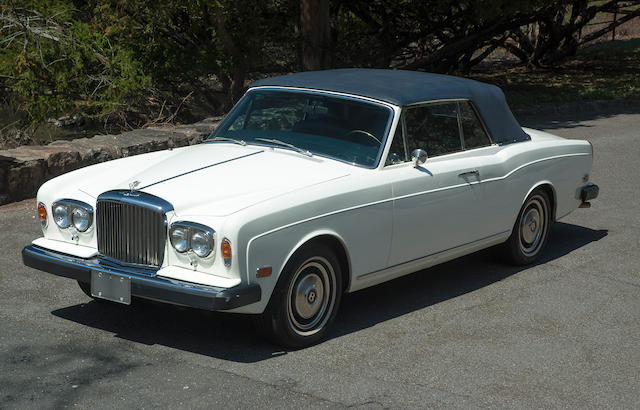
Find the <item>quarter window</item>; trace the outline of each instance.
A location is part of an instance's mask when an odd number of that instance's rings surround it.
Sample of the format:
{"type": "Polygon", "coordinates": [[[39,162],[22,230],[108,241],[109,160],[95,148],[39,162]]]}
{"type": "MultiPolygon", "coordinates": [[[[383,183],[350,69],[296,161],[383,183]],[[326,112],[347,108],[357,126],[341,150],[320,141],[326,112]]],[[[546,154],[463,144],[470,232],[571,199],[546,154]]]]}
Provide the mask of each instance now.
{"type": "Polygon", "coordinates": [[[389,153],[387,157],[386,165],[392,165],[402,163],[408,161],[409,159],[406,151],[402,133],[402,118],[399,122],[391,144],[389,153]]]}
{"type": "Polygon", "coordinates": [[[464,140],[464,148],[469,149],[481,147],[490,145],[491,143],[489,138],[469,101],[464,102],[460,102],[460,108],[461,122],[464,140]]]}

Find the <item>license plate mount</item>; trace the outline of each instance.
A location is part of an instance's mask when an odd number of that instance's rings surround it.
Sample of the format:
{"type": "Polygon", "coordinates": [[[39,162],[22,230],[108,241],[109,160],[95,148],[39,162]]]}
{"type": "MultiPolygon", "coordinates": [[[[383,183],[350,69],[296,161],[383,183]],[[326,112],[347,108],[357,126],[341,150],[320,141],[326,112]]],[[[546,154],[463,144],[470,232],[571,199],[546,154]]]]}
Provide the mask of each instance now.
{"type": "Polygon", "coordinates": [[[129,277],[111,273],[93,270],[91,273],[91,294],[95,297],[123,304],[130,305],[131,303],[131,280],[129,277]]]}

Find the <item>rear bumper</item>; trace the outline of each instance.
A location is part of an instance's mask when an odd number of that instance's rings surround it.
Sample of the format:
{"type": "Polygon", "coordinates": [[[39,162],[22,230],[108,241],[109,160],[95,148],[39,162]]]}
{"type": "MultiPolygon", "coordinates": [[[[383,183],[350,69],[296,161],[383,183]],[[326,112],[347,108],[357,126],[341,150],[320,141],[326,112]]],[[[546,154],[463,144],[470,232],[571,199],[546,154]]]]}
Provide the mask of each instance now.
{"type": "Polygon", "coordinates": [[[582,202],[586,202],[592,199],[594,199],[598,197],[599,192],[599,188],[596,184],[590,183],[585,186],[581,188],[580,195],[582,202]]]}
{"type": "Polygon", "coordinates": [[[50,251],[30,244],[22,250],[23,263],[27,266],[59,276],[71,278],[82,282],[91,283],[91,271],[99,271],[128,277],[131,281],[131,295],[169,303],[210,310],[228,310],[243,306],[260,301],[261,297],[261,287],[256,284],[245,285],[241,284],[230,288],[220,288],[161,278],[153,275],[124,267],[101,264],[98,258],[84,259],[50,251]]]}

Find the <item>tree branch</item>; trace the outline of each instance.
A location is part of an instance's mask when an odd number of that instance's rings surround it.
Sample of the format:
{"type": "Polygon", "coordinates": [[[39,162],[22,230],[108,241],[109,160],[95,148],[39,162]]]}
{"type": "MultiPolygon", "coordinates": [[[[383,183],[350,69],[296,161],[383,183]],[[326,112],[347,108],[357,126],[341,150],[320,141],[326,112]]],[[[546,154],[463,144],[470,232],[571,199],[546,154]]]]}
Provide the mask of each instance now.
{"type": "Polygon", "coordinates": [[[597,31],[584,36],[581,40],[579,44],[584,44],[596,39],[608,33],[617,27],[636,17],[640,16],[640,9],[636,9],[636,10],[615,21],[614,21],[607,26],[597,31]]]}

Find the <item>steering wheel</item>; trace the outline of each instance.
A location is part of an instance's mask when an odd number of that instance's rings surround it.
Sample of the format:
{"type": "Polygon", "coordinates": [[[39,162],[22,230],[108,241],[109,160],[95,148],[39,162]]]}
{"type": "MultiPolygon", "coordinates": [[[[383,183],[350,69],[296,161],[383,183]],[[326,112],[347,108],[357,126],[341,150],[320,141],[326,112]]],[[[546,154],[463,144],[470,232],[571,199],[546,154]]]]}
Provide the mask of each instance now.
{"type": "Polygon", "coordinates": [[[347,138],[353,134],[361,134],[366,136],[374,140],[379,145],[381,145],[382,144],[380,140],[375,136],[367,131],[357,129],[355,130],[349,131],[346,135],[347,138]]]}

